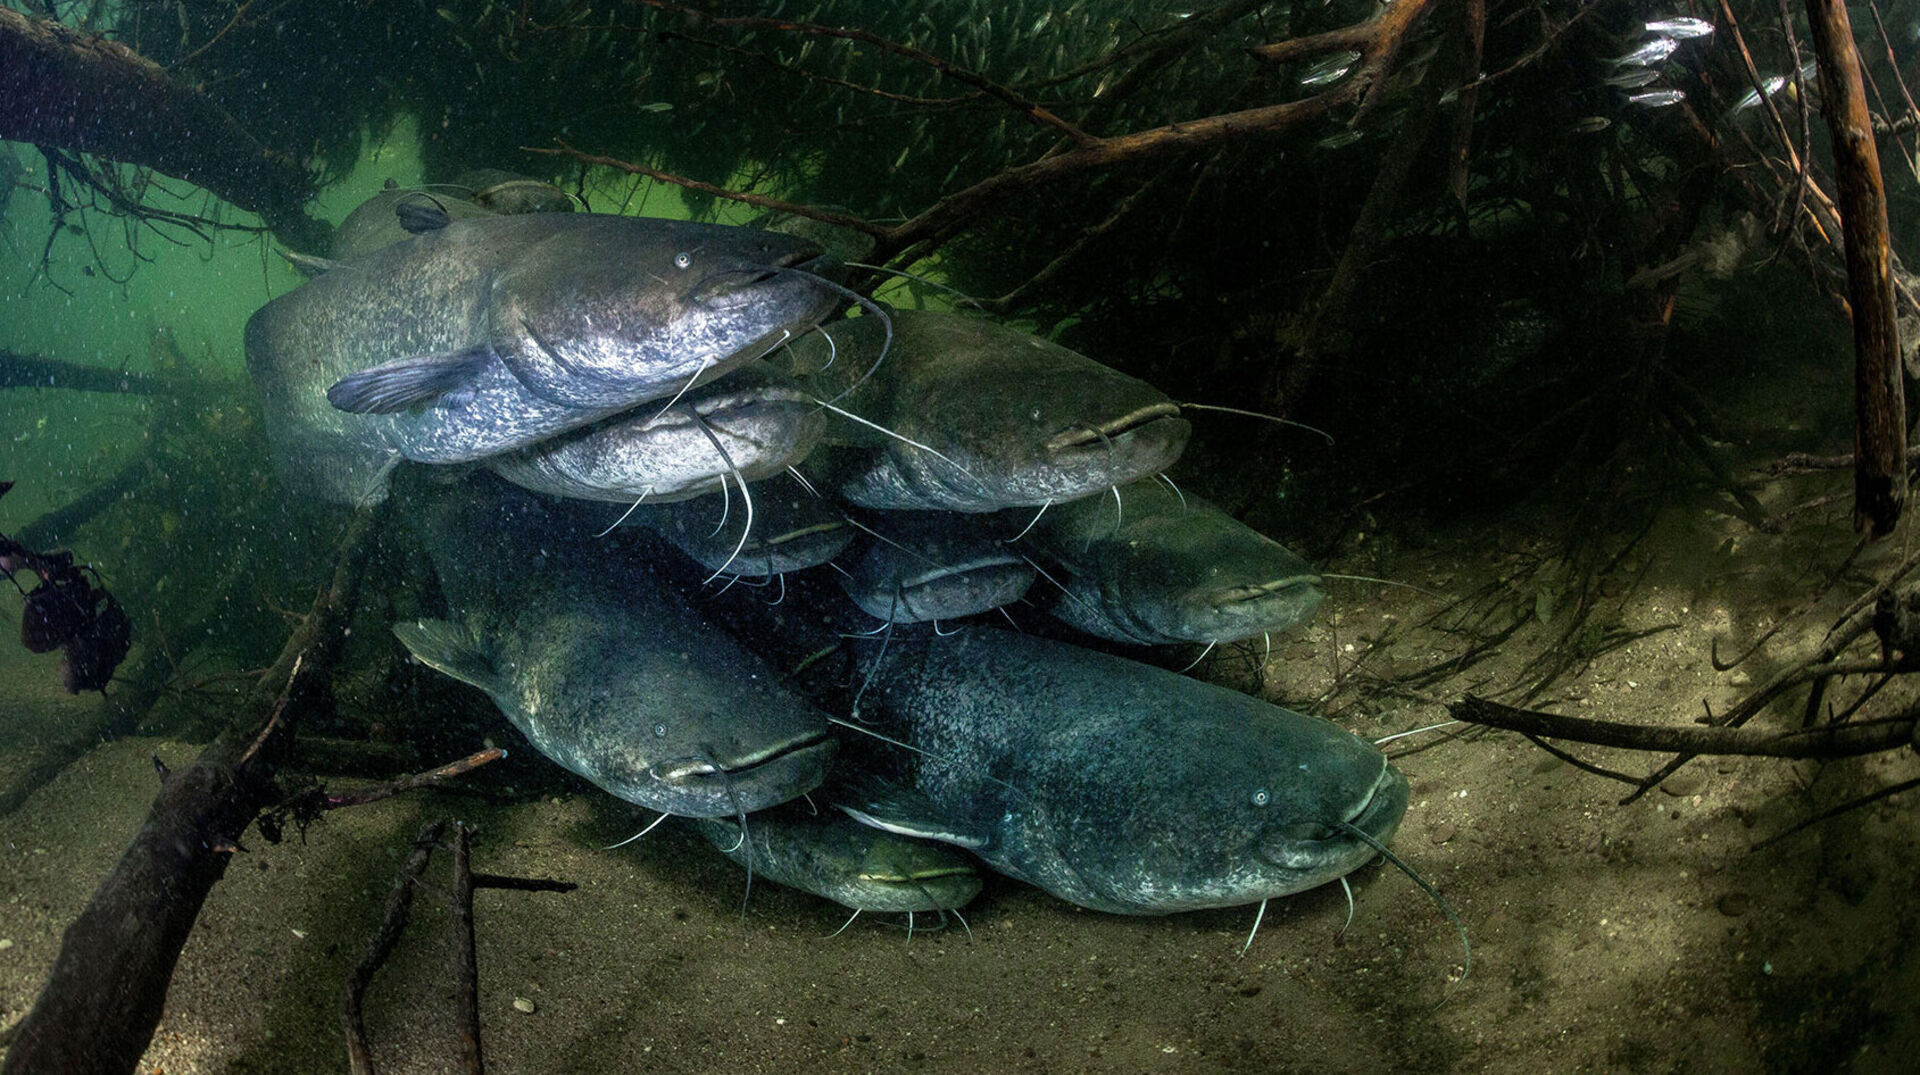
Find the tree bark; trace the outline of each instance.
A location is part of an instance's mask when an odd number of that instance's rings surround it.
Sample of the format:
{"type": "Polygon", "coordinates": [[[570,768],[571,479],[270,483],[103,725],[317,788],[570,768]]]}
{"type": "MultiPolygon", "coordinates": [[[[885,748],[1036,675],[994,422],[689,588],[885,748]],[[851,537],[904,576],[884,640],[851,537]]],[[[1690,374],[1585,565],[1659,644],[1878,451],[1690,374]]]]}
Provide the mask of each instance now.
{"type": "Polygon", "coordinates": [[[1906,420],[1884,188],[1860,64],[1844,0],[1808,0],[1808,16],[1820,72],[1822,111],[1832,139],[1843,232],[1855,350],[1856,442],[1854,526],[1875,538],[1891,533],[1899,520],[1906,492],[1906,420]]]}
{"type": "Polygon", "coordinates": [[[216,103],[170,77],[163,68],[116,41],[0,7],[0,138],[68,149],[154,169],[198,185],[234,205],[259,214],[285,244],[303,252],[325,253],[331,229],[305,214],[303,206],[312,189],[310,177],[299,162],[264,148],[216,103]]]}

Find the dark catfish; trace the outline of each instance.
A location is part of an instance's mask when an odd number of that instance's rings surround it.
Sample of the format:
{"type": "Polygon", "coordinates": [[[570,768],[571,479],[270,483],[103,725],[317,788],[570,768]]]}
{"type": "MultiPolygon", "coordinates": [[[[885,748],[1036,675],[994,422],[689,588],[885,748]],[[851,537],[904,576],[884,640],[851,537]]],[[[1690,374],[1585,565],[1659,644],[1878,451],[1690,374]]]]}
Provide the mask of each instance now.
{"type": "Polygon", "coordinates": [[[750,815],[743,824],[731,818],[700,819],[688,822],[720,851],[761,877],[832,900],[855,910],[890,912],[944,911],[964,907],[983,887],[976,860],[950,845],[903,836],[858,823],[839,811],[817,812],[800,805],[790,804],[750,815]]]}
{"type": "Polygon", "coordinates": [[[1040,515],[1026,538],[1057,571],[1048,572],[1064,589],[1048,608],[1054,616],[1081,630],[1109,640],[1142,645],[1228,642],[1287,629],[1308,620],[1323,598],[1318,573],[1300,556],[1196,496],[1180,493],[1157,479],[1145,479],[1120,487],[1115,494],[1055,506],[1040,515]]]}
{"type": "Polygon", "coordinates": [[[1089,909],[1128,914],[1157,914],[1258,902],[1333,881],[1374,858],[1376,849],[1341,826],[1356,827],[1384,845],[1407,808],[1408,782],[1377,749],[1328,722],[1276,707],[1239,693],[1142,664],[1012,632],[972,627],[921,645],[870,645],[867,713],[916,749],[902,758],[907,775],[896,784],[873,782],[841,804],[868,824],[967,847],[997,869],[1089,909]]]}
{"type": "Polygon", "coordinates": [[[844,592],[867,614],[892,623],[928,622],[975,615],[1021,599],[1035,580],[1036,571],[1021,553],[1006,543],[1009,534],[996,518],[940,512],[894,512],[872,514],[868,520],[869,539],[862,553],[852,558],[840,580],[844,592]]]}
{"type": "Polygon", "coordinates": [[[606,543],[572,543],[529,498],[486,478],[413,499],[423,503],[421,532],[452,610],[451,617],[396,624],[395,633],[420,661],[484,691],[540,753],[621,798],[661,812],[691,816],[729,815],[764,808],[798,796],[820,784],[836,748],[823,713],[782,685],[776,671],[694,610],[638,557],[621,555],[606,543]]]}
{"type": "Polygon", "coordinates": [[[751,518],[738,490],[725,495],[714,494],[634,512],[632,522],[649,527],[709,571],[748,578],[763,578],[820,565],[839,555],[854,538],[854,531],[836,505],[786,483],[768,482],[754,488],[751,518]]]}
{"type": "Polygon", "coordinates": [[[856,317],[795,344],[790,361],[820,396],[871,424],[844,421],[835,432],[848,446],[825,461],[827,477],[842,496],[861,507],[982,512],[1075,499],[1164,469],[1178,459],[1191,429],[1174,402],[1152,386],[1039,337],[975,317],[920,311],[892,311],[893,339],[880,359],[887,332],[880,317],[856,317]]]}

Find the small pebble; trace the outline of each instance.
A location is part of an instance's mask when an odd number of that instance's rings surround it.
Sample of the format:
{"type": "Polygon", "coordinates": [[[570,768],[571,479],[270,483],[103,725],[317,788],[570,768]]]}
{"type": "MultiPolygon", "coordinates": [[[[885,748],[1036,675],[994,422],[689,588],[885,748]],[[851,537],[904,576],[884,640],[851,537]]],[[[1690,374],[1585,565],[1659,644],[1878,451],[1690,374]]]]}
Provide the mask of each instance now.
{"type": "Polygon", "coordinates": [[[0,938],[0,952],[12,948],[15,942],[10,938],[0,938]]]}
{"type": "Polygon", "coordinates": [[[1457,826],[1451,822],[1442,822],[1434,827],[1430,833],[1429,839],[1432,844],[1439,845],[1447,842],[1457,833],[1457,826]]]}
{"type": "Polygon", "coordinates": [[[1751,907],[1751,898],[1743,892],[1735,891],[1722,896],[1717,902],[1717,906],[1721,913],[1729,917],[1739,917],[1745,914],[1751,907]]]}
{"type": "Polygon", "coordinates": [[[515,997],[512,1002],[512,1006],[518,1011],[527,1014],[531,1014],[535,1012],[536,1006],[531,999],[523,997],[515,997]]]}
{"type": "Polygon", "coordinates": [[[1676,773],[1664,780],[1660,786],[1666,794],[1676,797],[1692,796],[1703,788],[1705,781],[1704,775],[1696,769],[1687,769],[1676,773]]]}

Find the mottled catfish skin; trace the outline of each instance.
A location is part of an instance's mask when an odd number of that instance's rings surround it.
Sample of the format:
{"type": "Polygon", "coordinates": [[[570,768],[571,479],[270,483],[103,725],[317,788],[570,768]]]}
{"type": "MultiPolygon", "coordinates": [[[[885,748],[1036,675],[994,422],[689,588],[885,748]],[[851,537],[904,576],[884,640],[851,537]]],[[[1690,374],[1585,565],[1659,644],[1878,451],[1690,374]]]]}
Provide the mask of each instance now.
{"type": "Polygon", "coordinates": [[[729,858],[751,869],[754,875],[834,901],[854,910],[886,912],[919,912],[953,910],[965,906],[983,885],[975,859],[949,845],[911,838],[860,824],[838,811],[819,812],[791,804],[748,816],[743,841],[741,823],[731,818],[702,819],[688,822],[729,858]]]}
{"type": "Polygon", "coordinates": [[[857,317],[795,344],[791,362],[825,400],[840,397],[835,405],[900,435],[892,439],[851,421],[835,428],[849,444],[826,461],[825,475],[845,499],[864,508],[980,512],[1069,501],[1166,469],[1182,452],[1191,429],[1171,400],[1151,386],[1047,340],[977,318],[922,311],[893,311],[893,341],[876,368],[886,331],[879,317],[857,317]]]}
{"type": "Polygon", "coordinates": [[[764,363],[754,362],[735,370],[720,381],[698,387],[670,407],[643,406],[522,449],[487,459],[488,468],[522,487],[553,496],[618,503],[679,501],[719,490],[722,481],[758,481],[803,460],[819,440],[827,425],[823,412],[797,384],[764,363]]]}
{"type": "Polygon", "coordinates": [[[397,624],[394,631],[418,660],[483,690],[542,754],[622,799],[665,813],[692,816],[730,815],[776,805],[817,787],[835,750],[824,714],[780,684],[776,671],[698,614],[648,568],[601,545],[571,544],[535,510],[525,493],[488,499],[478,481],[449,490],[426,509],[422,534],[454,613],[452,619],[397,624]]]}
{"type": "Polygon", "coordinates": [[[914,623],[953,619],[985,612],[1021,599],[1037,577],[1034,567],[1003,539],[1010,536],[998,518],[939,512],[874,513],[866,520],[871,536],[864,551],[854,557],[839,582],[851,600],[867,614],[891,623],[914,623]]]}
{"type": "Polygon", "coordinates": [[[1052,615],[1075,628],[1108,640],[1139,645],[1229,642],[1285,630],[1307,621],[1323,599],[1318,573],[1300,556],[1196,496],[1178,493],[1158,479],[1145,479],[1120,487],[1117,496],[1088,498],[1043,512],[1026,538],[1064,589],[1047,609],[1052,615]]]}
{"type": "Polygon", "coordinates": [[[247,353],[278,469],[291,489],[344,503],[383,497],[385,471],[397,457],[436,464],[469,461],[519,448],[686,388],[697,374],[710,379],[810,327],[836,308],[841,298],[799,268],[815,266],[817,250],[801,240],[745,228],[589,214],[538,214],[465,218],[343,263],[256,311],[246,327],[247,353]]]}
{"type": "Polygon", "coordinates": [[[1304,890],[1339,878],[1373,858],[1375,849],[1334,826],[1345,821],[1385,844],[1407,808],[1408,783],[1377,749],[1331,724],[1170,672],[1039,638],[971,627],[920,647],[890,645],[867,692],[883,719],[877,726],[912,743],[907,784],[866,788],[866,794],[841,801],[858,819],[896,831],[964,845],[995,868],[1085,908],[1123,914],[1157,914],[1251,903],[1304,890]]]}

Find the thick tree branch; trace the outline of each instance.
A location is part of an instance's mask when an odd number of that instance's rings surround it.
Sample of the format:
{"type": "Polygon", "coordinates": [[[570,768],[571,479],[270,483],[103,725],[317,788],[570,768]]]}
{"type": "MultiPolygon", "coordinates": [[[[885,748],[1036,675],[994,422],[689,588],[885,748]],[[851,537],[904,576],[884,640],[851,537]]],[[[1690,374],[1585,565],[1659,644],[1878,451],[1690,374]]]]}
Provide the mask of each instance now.
{"type": "Polygon", "coordinates": [[[54,22],[0,7],[0,138],[74,150],[146,167],[192,182],[236,206],[258,213],[289,247],[323,253],[330,229],[306,215],[304,206],[312,181],[300,163],[265,149],[216,103],[171,78],[166,71],[122,44],[54,22]]]}
{"type": "Polygon", "coordinates": [[[158,391],[161,382],[151,375],[76,364],[59,360],[21,354],[0,348],[0,388],[54,388],[81,391],[150,395],[158,391]]]}

